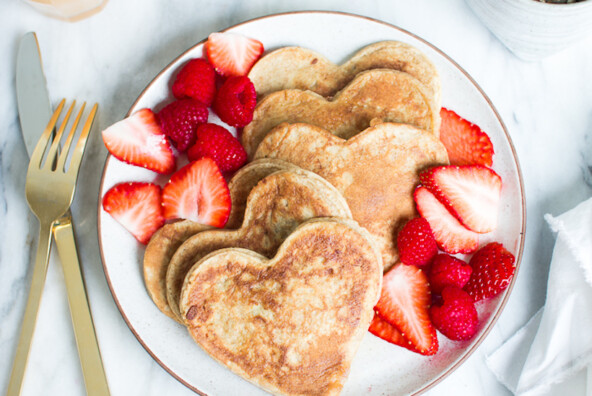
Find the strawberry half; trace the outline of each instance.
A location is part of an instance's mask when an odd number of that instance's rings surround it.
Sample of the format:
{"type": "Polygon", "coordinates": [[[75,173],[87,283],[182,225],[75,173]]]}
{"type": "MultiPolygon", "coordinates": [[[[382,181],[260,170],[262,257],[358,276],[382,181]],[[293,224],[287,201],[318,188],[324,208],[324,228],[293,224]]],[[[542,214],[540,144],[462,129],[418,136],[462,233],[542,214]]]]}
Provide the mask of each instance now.
{"type": "Polygon", "coordinates": [[[223,33],[211,33],[205,45],[206,54],[209,60],[219,74],[225,77],[247,75],[253,65],[259,58],[264,50],[263,44],[259,41],[236,33],[225,32],[223,33]]]}
{"type": "Polygon", "coordinates": [[[164,215],[166,219],[188,219],[203,224],[219,227],[223,227],[228,219],[231,207],[231,201],[228,187],[217,165],[212,159],[205,157],[185,166],[175,173],[163,189],[163,199],[164,215]]]}
{"type": "Polygon", "coordinates": [[[440,139],[447,150],[451,165],[461,165],[478,164],[491,167],[493,160],[494,150],[489,136],[476,125],[459,116],[454,111],[442,108],[440,112],[441,120],[440,135],[440,139]]]}
{"type": "Polygon", "coordinates": [[[418,187],[414,192],[414,197],[418,211],[429,223],[437,243],[440,248],[446,252],[451,254],[462,253],[470,253],[477,250],[479,242],[479,234],[469,230],[461,224],[433,194],[425,187],[418,187]]]}
{"type": "Polygon", "coordinates": [[[152,236],[164,223],[163,211],[161,201],[161,190],[160,186],[150,183],[140,182],[132,182],[118,184],[107,191],[102,200],[103,209],[108,213],[125,228],[142,244],[147,244],[152,236]]]}
{"type": "Polygon", "coordinates": [[[428,310],[431,302],[431,298],[428,280],[423,271],[415,266],[398,265],[384,275],[380,299],[374,309],[380,317],[398,329],[411,344],[412,348],[422,355],[434,355],[438,349],[438,342],[436,332],[429,318],[428,310]]]}
{"type": "Polygon", "coordinates": [[[452,166],[435,167],[420,173],[421,183],[431,191],[460,222],[472,231],[479,233],[485,233],[493,231],[497,227],[498,212],[502,183],[500,176],[489,168],[480,165],[452,166]]]}
{"type": "Polygon", "coordinates": [[[133,165],[143,167],[161,174],[167,174],[173,172],[175,168],[175,159],[169,142],[160,127],[152,110],[146,108],[138,111],[132,115],[110,126],[102,132],[102,137],[107,150],[115,157],[120,160],[133,165]]]}
{"type": "Polygon", "coordinates": [[[378,337],[388,342],[405,348],[417,353],[418,352],[408,340],[403,336],[399,330],[388,322],[382,319],[376,313],[373,318],[369,328],[369,332],[378,337]]]}

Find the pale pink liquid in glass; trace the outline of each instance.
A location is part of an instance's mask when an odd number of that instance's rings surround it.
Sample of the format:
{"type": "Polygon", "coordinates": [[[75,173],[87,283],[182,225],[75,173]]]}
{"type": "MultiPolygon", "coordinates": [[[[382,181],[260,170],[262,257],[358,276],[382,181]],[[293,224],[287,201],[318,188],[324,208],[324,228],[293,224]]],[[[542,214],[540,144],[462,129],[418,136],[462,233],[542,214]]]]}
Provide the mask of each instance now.
{"type": "Polygon", "coordinates": [[[70,21],[74,21],[82,19],[92,15],[101,10],[108,0],[24,0],[24,1],[45,14],[54,17],[70,21]]]}

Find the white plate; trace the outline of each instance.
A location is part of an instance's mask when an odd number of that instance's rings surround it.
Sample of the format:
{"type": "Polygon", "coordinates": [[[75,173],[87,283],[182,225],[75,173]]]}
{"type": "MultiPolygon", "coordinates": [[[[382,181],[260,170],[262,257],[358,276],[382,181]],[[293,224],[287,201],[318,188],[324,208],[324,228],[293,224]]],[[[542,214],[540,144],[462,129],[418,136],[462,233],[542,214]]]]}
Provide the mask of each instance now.
{"type": "MultiPolygon", "coordinates": [[[[227,29],[260,40],[268,51],[284,46],[297,45],[314,49],[338,64],[343,62],[357,50],[373,42],[384,40],[398,40],[411,44],[425,53],[436,65],[441,75],[443,106],[451,109],[478,125],[489,134],[495,149],[494,168],[503,179],[501,210],[498,229],[481,241],[495,240],[500,242],[520,260],[524,243],[525,209],[522,180],[515,152],[504,125],[489,99],[465,71],[438,49],[414,35],[388,24],[367,18],[332,12],[302,12],[269,16],[246,22],[227,29]]],[[[113,296],[126,322],[139,341],[161,366],[192,390],[210,395],[265,394],[261,390],[235,375],[212,359],[194,343],[185,328],[162,314],[152,302],[144,287],[142,271],[143,247],[99,206],[98,213],[100,245],[105,273],[113,296]]],[[[513,286],[513,281],[507,291],[496,298],[479,305],[481,329],[470,342],[452,342],[439,334],[440,350],[434,357],[424,357],[383,341],[367,333],[354,360],[348,381],[343,391],[343,395],[389,395],[410,394],[423,391],[437,383],[462,363],[478,346],[493,326],[503,307],[513,286]]],[[[190,59],[202,56],[202,42],[185,52],[164,69],[141,94],[130,110],[130,114],[143,107],[157,108],[170,99],[170,80],[181,64],[190,59]]],[[[109,155],[105,165],[100,193],[101,197],[111,187],[119,182],[144,180],[164,183],[165,179],[143,169],[124,164],[109,155]]]]}

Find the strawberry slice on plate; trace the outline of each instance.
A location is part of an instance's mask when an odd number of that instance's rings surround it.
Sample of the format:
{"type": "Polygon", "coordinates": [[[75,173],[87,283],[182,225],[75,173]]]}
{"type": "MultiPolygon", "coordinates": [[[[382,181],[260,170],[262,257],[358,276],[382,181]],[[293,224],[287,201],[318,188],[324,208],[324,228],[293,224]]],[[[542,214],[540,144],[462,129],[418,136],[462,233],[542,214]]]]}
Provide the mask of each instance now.
{"type": "Polygon", "coordinates": [[[431,191],[462,224],[472,231],[479,233],[485,233],[493,231],[497,227],[498,212],[502,183],[500,176],[491,169],[480,165],[467,165],[465,166],[441,166],[432,168],[420,173],[421,183],[431,191]]]}
{"type": "Polygon", "coordinates": [[[161,174],[167,174],[173,172],[175,168],[175,158],[168,140],[162,131],[152,110],[146,108],[138,111],[132,115],[110,126],[102,132],[102,137],[107,150],[115,157],[120,160],[133,165],[143,167],[161,174]]]}
{"type": "Polygon", "coordinates": [[[469,230],[460,223],[432,193],[425,187],[418,187],[414,192],[414,197],[418,211],[429,223],[437,243],[440,248],[446,252],[451,254],[462,253],[470,253],[477,250],[479,242],[479,234],[469,230]]]}
{"type": "Polygon", "coordinates": [[[231,200],[227,184],[215,162],[207,156],[199,160],[191,162],[173,174],[163,189],[163,199],[164,215],[167,220],[174,219],[186,219],[216,227],[223,227],[228,219],[231,207],[231,200]]]}
{"type": "Polygon", "coordinates": [[[134,236],[140,243],[144,244],[148,243],[153,233],[157,231],[164,223],[164,219],[161,198],[161,190],[160,186],[150,183],[140,182],[131,182],[116,185],[106,192],[102,200],[103,209],[108,213],[134,236]]]}
{"type": "Polygon", "coordinates": [[[388,322],[382,319],[376,314],[375,314],[370,325],[369,330],[372,334],[386,341],[391,343],[405,348],[417,353],[418,351],[414,349],[412,344],[406,339],[396,327],[392,325],[388,322]]]}
{"type": "Polygon", "coordinates": [[[251,68],[265,50],[263,45],[260,41],[235,33],[225,32],[223,33],[211,33],[205,45],[206,54],[209,60],[219,74],[225,77],[247,75],[251,68]]]}
{"type": "Polygon", "coordinates": [[[428,312],[431,301],[431,296],[427,277],[422,270],[414,266],[403,265],[399,264],[384,275],[380,299],[375,307],[376,313],[384,320],[398,329],[405,338],[410,342],[412,349],[423,355],[434,355],[438,349],[438,343],[436,331],[430,320],[428,312]]]}
{"type": "Polygon", "coordinates": [[[454,111],[442,108],[440,112],[441,119],[440,138],[448,153],[449,158],[451,165],[461,165],[478,164],[486,166],[492,166],[494,152],[493,145],[488,135],[480,129],[480,127],[459,116],[454,111]]]}

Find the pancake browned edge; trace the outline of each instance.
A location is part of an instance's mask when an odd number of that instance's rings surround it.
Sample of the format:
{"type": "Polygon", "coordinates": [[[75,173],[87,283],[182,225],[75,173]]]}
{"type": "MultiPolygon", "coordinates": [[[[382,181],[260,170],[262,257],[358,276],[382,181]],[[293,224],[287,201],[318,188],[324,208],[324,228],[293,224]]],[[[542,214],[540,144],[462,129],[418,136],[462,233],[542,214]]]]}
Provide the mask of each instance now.
{"type": "Polygon", "coordinates": [[[332,96],[344,87],[359,73],[366,70],[381,68],[398,70],[409,74],[421,81],[431,92],[437,107],[441,105],[441,86],[438,70],[426,55],[416,48],[408,44],[397,41],[382,41],[368,45],[357,52],[341,65],[336,65],[322,55],[312,50],[300,47],[283,47],[266,54],[255,64],[249,73],[249,77],[254,84],[259,98],[276,91],[291,89],[309,90],[325,97],[332,96]]]}
{"type": "Polygon", "coordinates": [[[390,268],[398,260],[398,253],[395,242],[395,236],[400,225],[417,214],[413,198],[413,191],[419,183],[419,172],[426,167],[448,164],[448,158],[446,149],[436,136],[426,131],[406,124],[380,123],[347,140],[342,139],[320,128],[306,124],[284,124],[271,131],[259,146],[254,158],[275,158],[287,161],[318,174],[336,187],[344,196],[351,210],[354,219],[371,233],[381,253],[385,269],[390,268]]]}
{"type": "MultiPolygon", "coordinates": [[[[184,220],[164,225],[153,235],[145,250],[143,261],[144,282],[149,295],[160,311],[181,323],[177,315],[172,312],[168,303],[166,293],[166,274],[170,260],[175,252],[185,240],[199,232],[212,228],[189,220],[184,220]]],[[[232,206],[230,216],[224,228],[233,229],[240,227],[243,219],[247,197],[252,188],[262,179],[268,175],[281,170],[292,169],[299,169],[294,165],[277,159],[263,159],[250,163],[237,172],[229,183],[232,206]]]]}
{"type": "Polygon", "coordinates": [[[380,256],[367,232],[352,221],[332,219],[315,219],[301,225],[285,240],[272,260],[248,250],[232,248],[216,251],[196,263],[188,273],[181,298],[181,308],[192,337],[209,355],[239,375],[273,394],[288,395],[338,395],[345,383],[352,361],[373,316],[373,308],[379,298],[382,278],[382,267],[380,256]]]}
{"type": "Polygon", "coordinates": [[[298,168],[276,172],[262,179],[250,192],[247,200],[243,224],[237,230],[212,230],[199,233],[186,240],[177,250],[171,259],[166,274],[166,291],[169,307],[178,319],[183,319],[179,309],[179,300],[185,276],[195,262],[215,250],[232,247],[247,248],[269,257],[273,255],[284,239],[301,223],[311,218],[329,216],[351,218],[351,213],[345,199],[330,183],[313,173],[298,168]]]}
{"type": "Polygon", "coordinates": [[[371,122],[376,120],[409,124],[430,131],[439,137],[440,109],[436,105],[430,92],[421,82],[409,74],[391,69],[375,69],[360,73],[344,88],[330,100],[312,92],[293,89],[279,91],[269,94],[256,105],[252,121],[244,129],[241,135],[241,141],[251,159],[256,148],[270,130],[281,123],[306,123],[323,128],[337,136],[346,139],[350,138],[371,125],[371,122]]]}

